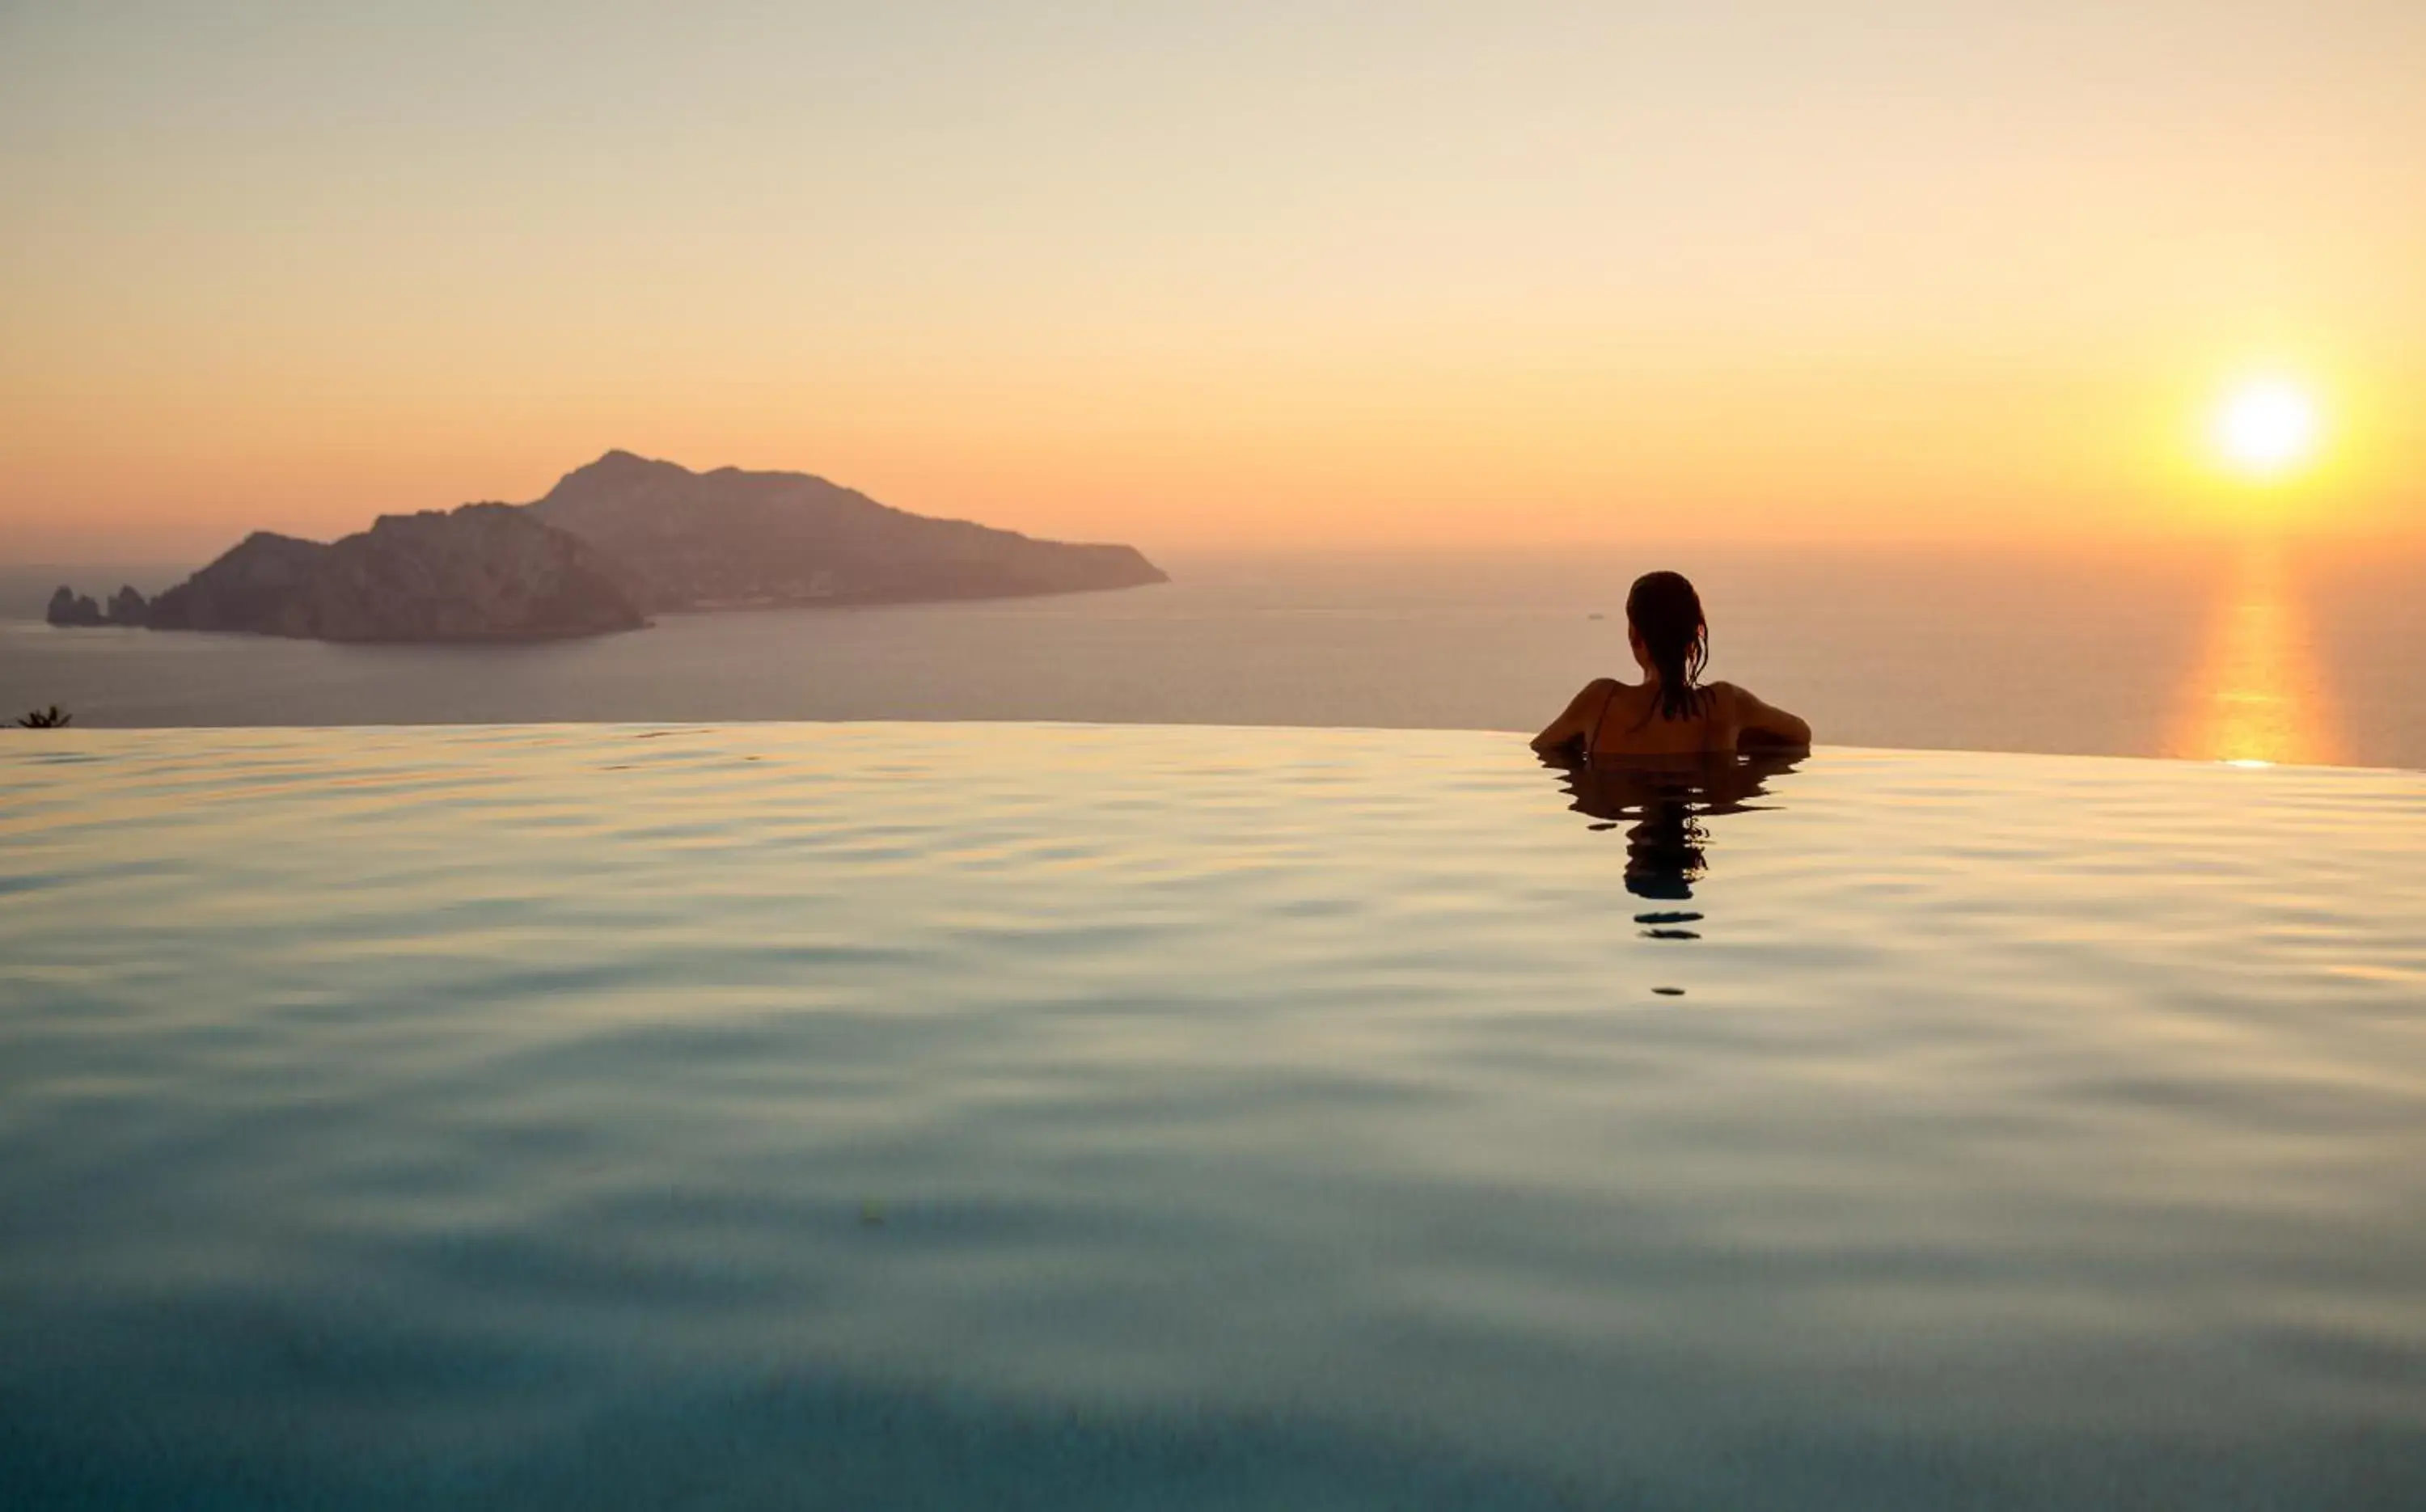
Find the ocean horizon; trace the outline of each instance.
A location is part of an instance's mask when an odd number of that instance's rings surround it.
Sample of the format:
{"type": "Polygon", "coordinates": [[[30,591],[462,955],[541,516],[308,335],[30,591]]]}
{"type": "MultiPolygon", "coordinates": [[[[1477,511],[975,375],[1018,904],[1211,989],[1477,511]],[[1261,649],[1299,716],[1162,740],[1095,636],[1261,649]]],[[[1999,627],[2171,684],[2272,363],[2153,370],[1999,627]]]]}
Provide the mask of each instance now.
{"type": "Polygon", "coordinates": [[[1654,566],[1678,566],[1701,583],[1713,627],[1711,671],[1810,716],[1823,744],[2379,766],[2426,766],[2426,684],[2414,672],[2426,635],[2426,556],[2256,545],[2187,552],[1695,548],[1566,554],[1170,555],[1167,586],[1029,599],[661,615],[649,630],[577,641],[506,646],[332,645],[250,636],[49,628],[40,603],[60,579],[105,593],[125,581],[149,593],[182,575],[182,568],[15,568],[0,571],[0,690],[10,712],[58,703],[86,727],[901,719],[1532,731],[1590,677],[1626,670],[1622,603],[1632,574],[1654,566]]]}

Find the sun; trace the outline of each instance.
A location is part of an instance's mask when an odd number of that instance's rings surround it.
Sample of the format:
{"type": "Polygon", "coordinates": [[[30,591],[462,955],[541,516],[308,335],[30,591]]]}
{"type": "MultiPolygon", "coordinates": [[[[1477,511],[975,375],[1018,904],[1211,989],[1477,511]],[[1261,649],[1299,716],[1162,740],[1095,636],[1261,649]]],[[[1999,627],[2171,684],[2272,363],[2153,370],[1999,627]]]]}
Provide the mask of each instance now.
{"type": "Polygon", "coordinates": [[[2319,409],[2310,394],[2295,384],[2278,378],[2246,380],[2227,394],[2214,413],[2213,438],[2223,458],[2237,471],[2256,480],[2277,478],[2294,470],[2308,459],[2315,451],[2321,427],[2319,409]]]}

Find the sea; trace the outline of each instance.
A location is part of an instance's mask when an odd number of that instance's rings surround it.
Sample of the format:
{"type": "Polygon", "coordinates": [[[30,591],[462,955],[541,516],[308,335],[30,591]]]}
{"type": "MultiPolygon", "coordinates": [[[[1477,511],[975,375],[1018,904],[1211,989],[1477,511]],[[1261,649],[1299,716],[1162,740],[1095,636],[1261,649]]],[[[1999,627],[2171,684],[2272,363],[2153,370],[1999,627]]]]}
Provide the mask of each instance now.
{"type": "Polygon", "coordinates": [[[2168,549],[1724,548],[1481,555],[1179,555],[1163,560],[1174,581],[1148,588],[1042,599],[664,616],[648,631],[569,643],[482,647],[337,646],[240,636],[54,630],[40,621],[43,599],[61,581],[100,597],[124,582],[156,592],[191,565],[13,567],[0,576],[0,710],[62,706],[85,728],[605,721],[948,720],[1532,731],[1592,676],[1630,671],[1622,619],[1626,585],[1645,569],[1678,568],[1701,585],[1714,632],[1711,671],[1809,717],[1822,744],[2412,767],[2426,765],[2426,552],[2335,551],[2252,540],[2168,549]]]}

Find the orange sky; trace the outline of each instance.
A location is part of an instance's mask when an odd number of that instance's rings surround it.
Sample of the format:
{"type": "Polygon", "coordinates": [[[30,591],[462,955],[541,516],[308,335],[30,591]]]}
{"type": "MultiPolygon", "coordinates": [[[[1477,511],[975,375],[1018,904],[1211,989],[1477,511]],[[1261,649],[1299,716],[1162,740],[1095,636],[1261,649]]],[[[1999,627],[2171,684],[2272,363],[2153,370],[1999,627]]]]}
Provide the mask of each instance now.
{"type": "Polygon", "coordinates": [[[246,7],[235,19],[144,5],[0,8],[0,560],[205,555],[254,525],[331,536],[389,510],[541,494],[558,475],[614,445],[686,462],[813,470],[916,510],[1147,547],[1540,544],[1658,537],[2020,539],[2196,532],[2260,514],[2346,535],[2426,531],[2426,7],[2411,3],[1913,4],[936,7],[485,5],[246,7]],[[2237,374],[2286,371],[2317,390],[2329,420],[2323,464],[2264,496],[2218,475],[2203,453],[2204,414],[2237,374]]]}

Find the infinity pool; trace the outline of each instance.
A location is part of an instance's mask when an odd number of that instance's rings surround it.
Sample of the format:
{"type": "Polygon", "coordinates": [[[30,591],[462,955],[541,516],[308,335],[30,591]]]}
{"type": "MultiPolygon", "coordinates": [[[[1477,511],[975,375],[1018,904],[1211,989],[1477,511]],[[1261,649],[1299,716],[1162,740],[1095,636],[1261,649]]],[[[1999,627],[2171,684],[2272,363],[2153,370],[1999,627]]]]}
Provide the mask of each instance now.
{"type": "Polygon", "coordinates": [[[0,745],[0,1507],[2394,1508],[2426,1506],[2426,774],[1846,750],[1716,779],[1558,774],[1503,735],[1233,730],[758,725],[314,732],[19,732],[0,745]]]}

